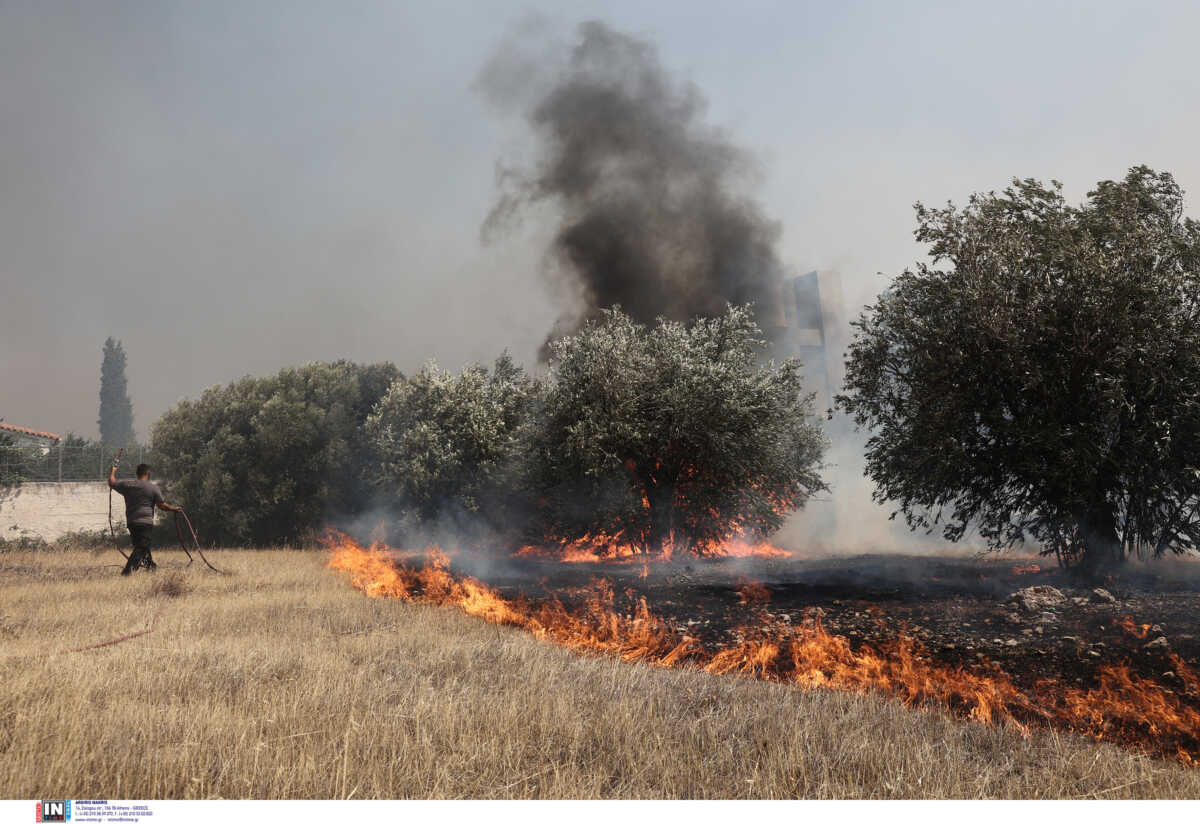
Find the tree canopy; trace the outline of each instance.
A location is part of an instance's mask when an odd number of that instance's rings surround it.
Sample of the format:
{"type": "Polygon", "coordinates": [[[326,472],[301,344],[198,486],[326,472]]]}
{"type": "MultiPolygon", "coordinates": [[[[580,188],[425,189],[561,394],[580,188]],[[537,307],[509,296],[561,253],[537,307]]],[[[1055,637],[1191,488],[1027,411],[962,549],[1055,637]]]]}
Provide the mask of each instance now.
{"type": "Polygon", "coordinates": [[[876,499],[896,502],[911,528],[935,530],[956,541],[973,528],[996,549],[1030,538],[1093,567],[1136,553],[1195,550],[1200,531],[1200,224],[1184,216],[1183,194],[1171,176],[1139,165],[1120,181],[1101,181],[1078,207],[1065,202],[1060,184],[1016,179],[1003,193],[974,194],[964,208],[916,206],[916,240],[928,244],[931,261],[907,270],[856,320],[841,405],[872,433],[867,446],[867,472],[877,485],[876,499]]]}
{"type": "Polygon", "coordinates": [[[455,376],[431,363],[409,378],[395,381],[367,420],[367,434],[374,453],[369,473],[372,485],[380,492],[380,500],[397,513],[423,523],[445,517],[462,522],[462,515],[500,528],[510,519],[517,464],[523,458],[521,432],[528,422],[538,387],[506,353],[496,360],[491,370],[474,363],[455,376]]]}
{"type": "Polygon", "coordinates": [[[799,362],[759,364],[766,344],[747,307],[731,307],[721,316],[684,323],[660,319],[653,327],[642,326],[614,307],[575,333],[553,343],[548,387],[535,442],[531,474],[542,495],[541,511],[549,532],[567,539],[598,531],[620,529],[648,551],[678,549],[702,554],[714,550],[720,541],[741,533],[763,536],[777,529],[787,515],[824,487],[817,470],[826,443],[812,412],[812,397],[804,395],[799,362]]]}
{"type": "Polygon", "coordinates": [[[104,343],[101,370],[99,415],[97,423],[99,428],[101,441],[108,444],[123,446],[134,442],[132,405],[128,395],[126,374],[126,356],[121,342],[109,336],[104,343]]]}
{"type": "Polygon", "coordinates": [[[264,378],[247,377],[223,387],[209,388],[197,400],[185,400],[166,412],[153,427],[153,449],[172,498],[182,503],[203,527],[205,540],[261,545],[294,542],[332,517],[359,514],[370,504],[371,495],[361,476],[368,449],[362,431],[368,414],[400,373],[391,363],[363,365],[342,361],[331,363],[311,363],[264,378]]]}

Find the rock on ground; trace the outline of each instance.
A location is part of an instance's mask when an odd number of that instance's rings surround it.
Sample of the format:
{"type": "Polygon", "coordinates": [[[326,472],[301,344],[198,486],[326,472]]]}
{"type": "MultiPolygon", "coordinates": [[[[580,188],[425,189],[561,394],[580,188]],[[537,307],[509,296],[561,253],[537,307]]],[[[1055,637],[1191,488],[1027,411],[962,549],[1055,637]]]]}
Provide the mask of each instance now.
{"type": "Polygon", "coordinates": [[[1011,595],[1009,600],[1015,602],[1025,613],[1038,613],[1050,608],[1062,605],[1067,602],[1067,597],[1057,588],[1047,585],[1035,585],[1018,590],[1011,595]]]}

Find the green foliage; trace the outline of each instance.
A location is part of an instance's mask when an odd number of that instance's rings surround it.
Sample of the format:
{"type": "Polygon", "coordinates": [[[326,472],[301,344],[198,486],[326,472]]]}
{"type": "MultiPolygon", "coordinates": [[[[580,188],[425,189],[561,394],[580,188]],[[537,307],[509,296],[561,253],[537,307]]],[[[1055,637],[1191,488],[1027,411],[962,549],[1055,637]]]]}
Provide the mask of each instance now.
{"type": "Polygon", "coordinates": [[[105,463],[106,451],[104,446],[101,442],[83,438],[69,432],[61,443],[63,463],[63,480],[99,480],[105,477],[112,462],[112,457],[105,463]]]}
{"type": "MultiPolygon", "coordinates": [[[[62,480],[103,480],[107,475],[113,460],[121,447],[77,436],[73,433],[68,433],[62,442],[62,480]]],[[[137,463],[141,460],[154,464],[149,449],[133,442],[122,445],[125,451],[118,473],[118,478],[132,478],[137,463]]],[[[41,461],[40,479],[56,480],[59,448],[55,446],[41,461]]]]}
{"type": "Polygon", "coordinates": [[[516,469],[520,459],[521,435],[538,387],[506,353],[498,358],[490,371],[482,365],[469,365],[455,376],[431,363],[410,378],[395,381],[367,421],[367,431],[375,456],[371,469],[371,481],[381,493],[381,498],[399,512],[421,522],[447,518],[458,520],[464,515],[494,527],[502,527],[513,513],[516,469]]]}
{"type": "Polygon", "coordinates": [[[312,363],[265,378],[247,378],[205,391],[198,400],[185,400],[164,414],[153,428],[153,447],[160,473],[169,480],[172,501],[184,504],[208,541],[260,545],[296,542],[331,517],[353,515],[369,505],[369,492],[360,473],[368,451],[362,427],[371,409],[400,373],[389,363],[362,365],[340,361],[333,363],[312,363]]]}
{"type": "Polygon", "coordinates": [[[757,358],[766,346],[748,308],[730,307],[723,316],[685,324],[661,319],[651,328],[638,324],[618,309],[607,310],[577,333],[552,343],[551,373],[531,468],[531,479],[542,494],[541,516],[545,530],[564,539],[618,528],[650,552],[670,547],[703,554],[735,534],[766,535],[781,526],[784,517],[825,486],[817,473],[826,442],[812,414],[812,396],[804,396],[799,362],[759,365],[757,358]]]}
{"type": "MultiPolygon", "coordinates": [[[[107,529],[97,530],[78,530],[64,533],[52,541],[48,541],[43,538],[13,526],[8,530],[0,533],[0,553],[10,552],[47,551],[72,551],[110,549],[113,545],[111,537],[107,529]]],[[[123,546],[129,547],[128,535],[124,535],[119,538],[123,546]]]]}
{"type": "Polygon", "coordinates": [[[1195,550],[1200,529],[1200,224],[1182,217],[1184,196],[1170,175],[1137,166],[1121,181],[1101,181],[1079,208],[1066,204],[1059,184],[1016,179],[1002,194],[976,194],[964,209],[917,207],[917,240],[929,244],[932,263],[907,270],[857,321],[841,405],[873,432],[867,446],[867,472],[877,485],[877,499],[897,501],[911,528],[940,529],[948,540],[958,540],[972,524],[995,549],[1030,537],[1097,565],[1137,551],[1195,550]]]}
{"type": "Polygon", "coordinates": [[[0,488],[18,485],[24,481],[24,457],[21,450],[16,447],[14,439],[6,434],[0,432],[0,488]]]}
{"type": "Polygon", "coordinates": [[[109,336],[104,343],[101,371],[100,398],[98,425],[102,443],[124,446],[134,442],[132,405],[128,395],[125,371],[127,357],[120,342],[109,336]]]}
{"type": "Polygon", "coordinates": [[[649,551],[671,547],[703,553],[734,534],[765,535],[823,485],[816,471],[825,442],[811,414],[811,397],[803,396],[798,362],[761,366],[755,360],[765,344],[747,309],[732,308],[723,316],[686,325],[663,321],[650,330],[615,310],[555,345],[549,384],[539,384],[504,354],[489,368],[473,364],[454,375],[431,364],[407,380],[389,365],[312,364],[268,378],[246,378],[178,404],[153,427],[153,450],[172,497],[187,506],[208,540],[257,545],[295,541],[322,525],[382,505],[408,523],[443,525],[568,538],[621,528],[649,551]]]}

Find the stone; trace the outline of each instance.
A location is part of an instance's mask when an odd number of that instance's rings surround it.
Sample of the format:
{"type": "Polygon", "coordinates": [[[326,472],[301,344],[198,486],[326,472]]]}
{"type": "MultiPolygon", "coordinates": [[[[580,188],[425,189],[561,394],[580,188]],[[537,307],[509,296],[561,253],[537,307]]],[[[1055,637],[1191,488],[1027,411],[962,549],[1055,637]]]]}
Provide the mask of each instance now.
{"type": "Polygon", "coordinates": [[[1143,647],[1144,650],[1151,651],[1166,651],[1170,646],[1168,641],[1164,636],[1160,636],[1148,642],[1143,647]]]}
{"type": "Polygon", "coordinates": [[[1100,603],[1113,604],[1117,603],[1117,599],[1108,590],[1101,588],[1093,589],[1089,597],[1091,602],[1096,603],[1100,603]]]}
{"type": "Polygon", "coordinates": [[[1062,605],[1067,601],[1066,596],[1057,588],[1047,585],[1035,585],[1018,590],[1010,595],[1009,601],[1014,602],[1026,613],[1040,613],[1047,609],[1062,605]]]}

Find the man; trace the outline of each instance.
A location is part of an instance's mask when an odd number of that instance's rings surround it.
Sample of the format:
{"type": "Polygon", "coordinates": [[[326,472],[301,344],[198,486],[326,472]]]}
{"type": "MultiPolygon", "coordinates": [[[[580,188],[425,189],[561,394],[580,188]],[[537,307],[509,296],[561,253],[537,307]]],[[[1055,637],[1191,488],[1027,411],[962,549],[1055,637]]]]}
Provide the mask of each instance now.
{"type": "Polygon", "coordinates": [[[139,464],[136,469],[137,480],[127,480],[117,481],[115,476],[120,460],[115,460],[112,466],[108,480],[109,487],[125,498],[127,526],[129,530],[133,549],[121,574],[126,575],[139,568],[154,570],[157,566],[151,555],[151,542],[155,507],[172,512],[179,512],[182,508],[166,503],[159,488],[149,480],[151,467],[146,464],[139,464]]]}

